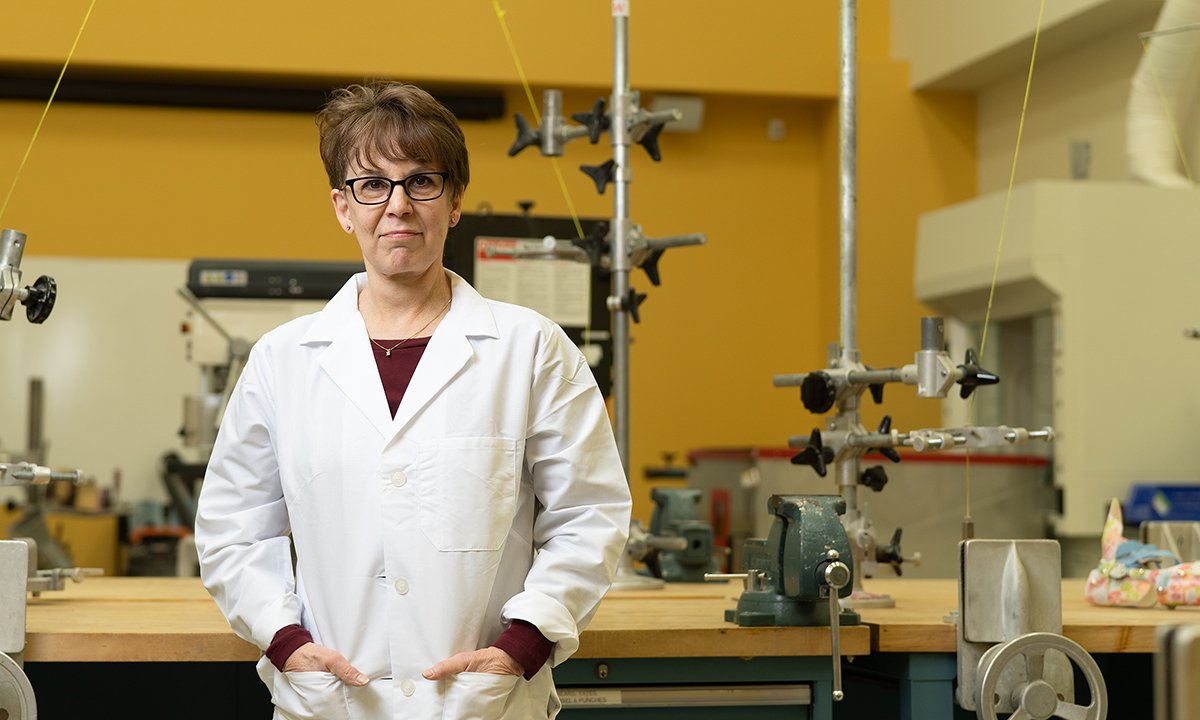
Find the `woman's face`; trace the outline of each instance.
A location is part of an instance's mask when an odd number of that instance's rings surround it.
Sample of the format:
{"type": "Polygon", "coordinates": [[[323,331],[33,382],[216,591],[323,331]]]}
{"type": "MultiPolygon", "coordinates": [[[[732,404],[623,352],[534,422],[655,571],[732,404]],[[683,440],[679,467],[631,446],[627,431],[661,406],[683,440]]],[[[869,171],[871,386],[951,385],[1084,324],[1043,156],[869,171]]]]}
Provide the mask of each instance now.
{"type": "MultiPolygon", "coordinates": [[[[357,202],[349,188],[331,190],[331,198],[338,218],[343,229],[356,235],[368,272],[389,278],[415,279],[442,268],[444,246],[452,215],[456,220],[460,213],[461,199],[448,182],[442,196],[432,200],[416,201],[410,198],[401,185],[395,186],[387,202],[377,205],[364,205],[357,202]]],[[[355,161],[348,170],[347,179],[371,176],[399,181],[421,172],[437,172],[443,169],[407,159],[397,160],[377,160],[365,167],[355,161]]]]}

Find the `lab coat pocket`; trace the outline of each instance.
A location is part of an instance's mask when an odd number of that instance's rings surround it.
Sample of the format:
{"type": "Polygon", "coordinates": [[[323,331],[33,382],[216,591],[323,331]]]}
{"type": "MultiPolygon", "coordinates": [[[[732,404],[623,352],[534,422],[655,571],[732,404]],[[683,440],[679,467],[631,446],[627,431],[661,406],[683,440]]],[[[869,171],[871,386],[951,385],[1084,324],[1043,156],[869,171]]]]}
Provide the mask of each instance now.
{"type": "Polygon", "coordinates": [[[525,718],[522,714],[512,714],[508,706],[519,678],[513,675],[506,675],[471,672],[464,672],[448,678],[442,716],[443,720],[497,720],[504,717],[525,718]]]}
{"type": "Polygon", "coordinates": [[[264,656],[259,662],[258,673],[270,689],[271,699],[277,710],[277,716],[291,720],[350,720],[342,683],[336,676],[326,672],[278,672],[264,656]]]}
{"type": "Polygon", "coordinates": [[[441,551],[494,551],[501,547],[511,527],[515,511],[519,476],[517,471],[518,457],[516,440],[500,437],[446,438],[421,446],[419,463],[423,477],[419,485],[420,525],[427,538],[441,551]]]}

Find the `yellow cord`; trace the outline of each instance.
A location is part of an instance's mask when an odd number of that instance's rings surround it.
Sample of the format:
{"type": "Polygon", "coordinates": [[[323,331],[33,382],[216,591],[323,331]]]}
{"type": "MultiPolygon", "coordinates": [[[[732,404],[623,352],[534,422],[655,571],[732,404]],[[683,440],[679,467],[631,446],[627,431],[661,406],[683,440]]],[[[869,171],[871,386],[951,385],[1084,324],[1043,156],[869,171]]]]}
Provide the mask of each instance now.
{"type": "MultiPolygon", "coordinates": [[[[1045,7],[1045,0],[1041,0],[1040,5],[1021,112],[1019,121],[1017,138],[1010,173],[997,249],[995,255],[992,279],[987,303],[979,353],[982,359],[985,350],[987,335],[997,282],[1000,262],[1007,226],[1023,129],[1026,116],[1037,50],[1045,7]]],[[[970,453],[968,448],[966,455],[966,513],[969,517],[971,513],[970,453]]],[[[973,419],[975,395],[972,395],[968,407],[968,418],[973,419]]]]}
{"type": "Polygon", "coordinates": [[[92,0],[64,63],[30,141],[25,151],[14,178],[3,203],[0,207],[0,219],[4,215],[33,146],[37,139],[45,119],[77,46],[97,0],[92,0]]]}
{"type": "MultiPolygon", "coordinates": [[[[505,19],[508,12],[501,8],[498,0],[493,0],[493,7],[527,98],[536,125],[541,126],[541,118],[529,82],[505,19]]],[[[560,188],[579,237],[584,235],[581,224],[562,172],[557,158],[551,157],[553,168],[560,188]]]]}
{"type": "MultiPolygon", "coordinates": [[[[493,0],[493,7],[521,82],[536,125],[541,126],[541,117],[528,80],[506,21],[507,11],[501,8],[498,0],[493,0]]],[[[578,237],[584,237],[582,225],[569,191],[557,157],[551,157],[550,160],[562,194],[573,222],[578,237]]],[[[588,309],[582,339],[585,344],[591,344],[591,310],[590,281],[587,302],[588,309]]]]}

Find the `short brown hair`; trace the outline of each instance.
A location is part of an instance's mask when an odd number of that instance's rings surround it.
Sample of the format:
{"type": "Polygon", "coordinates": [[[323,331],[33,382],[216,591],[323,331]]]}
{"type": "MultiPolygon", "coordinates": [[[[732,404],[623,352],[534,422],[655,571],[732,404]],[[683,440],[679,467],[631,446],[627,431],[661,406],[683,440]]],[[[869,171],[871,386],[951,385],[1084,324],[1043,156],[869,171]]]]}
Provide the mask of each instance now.
{"type": "Polygon", "coordinates": [[[397,160],[406,159],[436,165],[449,174],[449,181],[454,198],[460,197],[469,183],[469,161],[463,133],[454,115],[426,91],[411,84],[387,81],[376,81],[361,85],[355,84],[334,91],[316,118],[320,136],[320,154],[332,188],[344,187],[348,168],[354,159],[364,166],[377,159],[397,160]]]}

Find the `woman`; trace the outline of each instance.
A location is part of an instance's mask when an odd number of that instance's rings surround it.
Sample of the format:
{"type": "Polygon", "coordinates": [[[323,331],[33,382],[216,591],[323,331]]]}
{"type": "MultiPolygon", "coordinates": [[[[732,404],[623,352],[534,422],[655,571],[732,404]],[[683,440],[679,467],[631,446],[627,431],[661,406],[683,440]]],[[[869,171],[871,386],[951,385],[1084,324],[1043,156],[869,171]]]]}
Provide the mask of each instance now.
{"type": "Polygon", "coordinates": [[[602,398],[583,356],[555,324],[527,309],[483,299],[465,281],[441,266],[446,235],[459,217],[469,174],[464,136],[453,116],[427,93],[409,84],[382,83],[339,90],[318,116],[321,151],[337,219],[358,240],[367,272],[353,277],[321,312],[284,324],[256,343],[222,421],[199,501],[196,532],[204,582],[237,634],[265,650],[258,672],[271,691],[277,718],[552,718],[559,708],[549,668],[570,655],[610,581],[626,537],[631,503],[602,398]]]}

